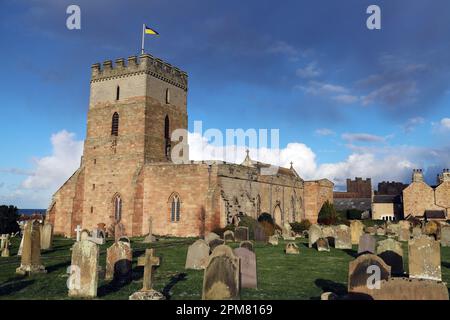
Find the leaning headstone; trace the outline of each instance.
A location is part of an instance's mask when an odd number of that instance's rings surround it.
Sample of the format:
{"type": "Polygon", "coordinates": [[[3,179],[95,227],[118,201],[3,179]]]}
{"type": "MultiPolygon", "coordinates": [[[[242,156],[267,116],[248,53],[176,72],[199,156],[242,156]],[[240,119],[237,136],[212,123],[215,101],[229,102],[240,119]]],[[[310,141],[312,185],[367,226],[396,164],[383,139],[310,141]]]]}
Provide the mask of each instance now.
{"type": "Polygon", "coordinates": [[[227,242],[234,242],[235,240],[234,232],[230,230],[226,230],[228,231],[225,231],[223,237],[224,237],[224,241],[227,242]]]}
{"type": "Polygon", "coordinates": [[[204,300],[220,300],[239,299],[240,293],[240,274],[239,259],[233,252],[231,248],[225,245],[217,246],[211,255],[207,266],[204,273],[203,283],[202,298],[204,300]]]}
{"type": "Polygon", "coordinates": [[[413,279],[401,277],[394,277],[380,281],[380,289],[370,291],[370,297],[374,300],[386,300],[403,301],[418,300],[422,301],[427,300],[449,300],[449,295],[446,283],[429,280],[419,279],[413,279]]]}
{"type": "Polygon", "coordinates": [[[411,235],[410,233],[410,229],[411,227],[409,222],[404,220],[403,220],[399,222],[400,227],[399,232],[398,240],[401,241],[409,241],[411,235]]]}
{"type": "Polygon", "coordinates": [[[219,239],[220,239],[220,236],[213,232],[211,232],[206,235],[204,240],[209,244],[212,240],[219,239]]]}
{"type": "Polygon", "coordinates": [[[235,241],[240,242],[249,240],[249,232],[248,227],[240,226],[235,228],[235,232],[234,233],[235,237],[235,241]]]}
{"type": "Polygon", "coordinates": [[[389,279],[391,274],[391,268],[379,257],[373,254],[363,254],[358,257],[354,260],[349,263],[348,288],[348,292],[353,293],[358,293],[369,294],[377,288],[369,285],[375,284],[371,280],[375,272],[379,276],[378,281],[389,279]]]}
{"type": "Polygon", "coordinates": [[[49,250],[52,248],[53,232],[53,226],[50,222],[45,222],[41,227],[41,241],[41,250],[49,250]]]}
{"type": "Polygon", "coordinates": [[[214,251],[214,249],[218,246],[225,244],[225,241],[222,239],[214,239],[209,242],[210,252],[214,251]]]}
{"type": "Polygon", "coordinates": [[[97,296],[98,280],[99,254],[99,246],[88,240],[81,240],[75,243],[72,248],[72,257],[70,269],[71,277],[68,279],[74,281],[69,284],[69,297],[84,298],[94,298],[97,296]]]}
{"type": "Polygon", "coordinates": [[[360,238],[360,239],[358,247],[358,254],[370,253],[375,254],[376,250],[376,240],[374,236],[367,234],[363,234],[360,238]]]}
{"type": "Polygon", "coordinates": [[[144,268],[143,288],[141,290],[134,293],[129,297],[129,300],[164,300],[165,298],[163,294],[153,289],[153,279],[156,267],[160,266],[160,258],[154,256],[154,249],[146,249],[144,256],[138,258],[138,266],[143,266],[144,268]]]}
{"type": "Polygon", "coordinates": [[[131,247],[130,242],[124,241],[121,240],[113,244],[107,249],[106,262],[106,267],[105,280],[112,280],[116,283],[127,283],[131,281],[132,271],[132,255],[133,255],[131,247]]]}
{"type": "Polygon", "coordinates": [[[286,254],[292,254],[296,255],[299,254],[299,248],[295,243],[291,242],[286,244],[285,251],[286,254]]]}
{"type": "Polygon", "coordinates": [[[358,220],[352,220],[350,224],[351,238],[352,244],[359,244],[359,240],[362,235],[364,232],[364,226],[362,222],[358,220]]]}
{"type": "Polygon", "coordinates": [[[21,263],[20,267],[16,269],[16,273],[24,275],[36,273],[45,273],[46,271],[44,267],[41,263],[40,250],[40,223],[37,221],[33,221],[31,220],[26,223],[24,230],[23,239],[23,249],[21,259],[21,263]]]}
{"type": "Polygon", "coordinates": [[[312,224],[314,225],[311,225],[308,232],[309,244],[309,248],[312,248],[316,241],[320,238],[322,238],[322,231],[321,227],[317,224],[312,224]]]}
{"type": "Polygon", "coordinates": [[[446,225],[441,227],[441,236],[440,240],[441,246],[446,247],[450,247],[450,225],[446,225]]]}
{"type": "Polygon", "coordinates": [[[258,222],[254,228],[254,233],[255,241],[260,242],[266,242],[268,241],[268,237],[264,229],[259,222],[258,222]]]}
{"type": "Polygon", "coordinates": [[[403,251],[402,244],[394,239],[387,239],[382,241],[378,242],[377,247],[377,255],[382,258],[385,263],[391,267],[391,271],[393,275],[401,275],[404,273],[403,262],[403,251]]]}
{"type": "Polygon", "coordinates": [[[442,281],[441,268],[441,258],[439,242],[432,239],[426,236],[422,236],[417,238],[416,238],[409,241],[409,255],[408,259],[409,263],[409,278],[416,278],[442,281]]]}
{"type": "Polygon", "coordinates": [[[335,228],[335,248],[338,249],[352,249],[351,235],[351,231],[349,227],[345,225],[340,225],[335,228]]]}
{"type": "Polygon", "coordinates": [[[268,243],[274,246],[277,246],[279,242],[278,241],[278,235],[272,235],[274,236],[270,236],[269,239],[268,243]]]}
{"type": "Polygon", "coordinates": [[[240,243],[240,247],[246,248],[247,249],[253,252],[254,252],[254,247],[253,242],[249,241],[244,241],[240,243]]]}
{"type": "Polygon", "coordinates": [[[189,269],[200,270],[205,268],[208,262],[209,255],[210,251],[210,248],[206,241],[201,238],[188,247],[187,257],[186,258],[185,269],[189,269]]]}
{"type": "Polygon", "coordinates": [[[327,238],[320,238],[316,241],[315,245],[318,251],[321,252],[323,251],[328,252],[330,251],[329,243],[327,238]]]}
{"type": "Polygon", "coordinates": [[[240,259],[240,282],[241,288],[257,288],[257,278],[256,261],[256,257],[255,253],[243,247],[233,249],[234,254],[240,259]]]}

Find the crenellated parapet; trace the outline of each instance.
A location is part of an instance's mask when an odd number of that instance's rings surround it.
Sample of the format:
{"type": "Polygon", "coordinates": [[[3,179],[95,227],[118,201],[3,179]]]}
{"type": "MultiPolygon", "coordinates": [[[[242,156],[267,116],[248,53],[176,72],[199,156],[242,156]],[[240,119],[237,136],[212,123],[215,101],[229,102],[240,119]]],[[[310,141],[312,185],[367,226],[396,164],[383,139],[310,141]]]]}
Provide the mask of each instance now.
{"type": "Polygon", "coordinates": [[[168,83],[187,91],[188,85],[188,77],[187,73],[172,65],[158,58],[156,58],[149,54],[143,54],[138,57],[134,56],[129,57],[126,62],[124,58],[116,59],[114,65],[112,60],[104,61],[102,64],[98,63],[92,65],[92,73],[91,82],[95,82],[108,80],[116,78],[124,77],[141,74],[147,74],[168,83]]]}

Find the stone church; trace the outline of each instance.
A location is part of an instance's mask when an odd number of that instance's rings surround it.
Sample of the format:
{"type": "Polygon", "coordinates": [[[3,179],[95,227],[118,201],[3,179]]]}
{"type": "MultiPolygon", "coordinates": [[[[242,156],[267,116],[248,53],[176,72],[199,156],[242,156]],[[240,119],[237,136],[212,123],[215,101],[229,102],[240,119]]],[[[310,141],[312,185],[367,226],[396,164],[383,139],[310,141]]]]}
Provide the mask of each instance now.
{"type": "Polygon", "coordinates": [[[270,213],[278,224],[304,220],[317,221],[318,213],[326,200],[333,201],[333,183],[326,179],[314,181],[304,181],[293,168],[278,168],[274,175],[264,175],[260,172],[268,165],[252,160],[248,154],[242,164],[219,162],[202,162],[187,161],[174,163],[169,155],[176,145],[171,138],[171,133],[178,128],[187,130],[188,122],[187,105],[188,75],[179,69],[148,54],[117,59],[114,64],[109,60],[92,66],[89,107],[87,119],[87,132],[80,167],[56,192],[48,209],[49,220],[53,223],[55,233],[73,237],[77,225],[91,230],[101,223],[112,229],[119,222],[128,236],[140,236],[148,233],[151,217],[153,233],[159,235],[188,236],[198,236],[216,228],[225,226],[237,216],[247,215],[256,218],[263,212],[270,213]]]}

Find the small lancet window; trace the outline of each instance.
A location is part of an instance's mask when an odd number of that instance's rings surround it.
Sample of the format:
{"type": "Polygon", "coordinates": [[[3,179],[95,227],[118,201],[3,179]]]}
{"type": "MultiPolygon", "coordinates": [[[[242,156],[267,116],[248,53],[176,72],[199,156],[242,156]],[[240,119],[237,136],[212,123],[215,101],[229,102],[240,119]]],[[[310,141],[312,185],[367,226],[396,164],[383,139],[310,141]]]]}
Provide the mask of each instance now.
{"type": "Polygon", "coordinates": [[[120,98],[120,86],[117,86],[116,91],[116,100],[119,100],[120,98]]]}
{"type": "Polygon", "coordinates": [[[170,104],[170,97],[171,99],[170,95],[170,91],[167,87],[166,92],[166,104],[170,104]]]}
{"type": "Polygon", "coordinates": [[[118,136],[119,128],[119,115],[116,111],[113,115],[112,120],[111,135],[114,136],[118,136]]]}

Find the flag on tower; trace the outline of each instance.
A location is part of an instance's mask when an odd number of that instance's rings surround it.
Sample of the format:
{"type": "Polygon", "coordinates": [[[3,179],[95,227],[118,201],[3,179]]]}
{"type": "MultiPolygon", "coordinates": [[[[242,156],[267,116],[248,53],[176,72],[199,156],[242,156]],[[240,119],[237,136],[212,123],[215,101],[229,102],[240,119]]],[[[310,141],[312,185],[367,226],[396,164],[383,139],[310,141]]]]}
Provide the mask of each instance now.
{"type": "Polygon", "coordinates": [[[151,28],[147,27],[149,26],[144,25],[145,29],[145,34],[155,35],[159,35],[159,33],[155,30],[151,28]]]}
{"type": "Polygon", "coordinates": [[[144,54],[145,36],[145,34],[153,35],[155,36],[159,36],[159,33],[155,30],[151,28],[150,28],[145,24],[143,24],[142,29],[142,41],[141,54],[144,54]]]}

